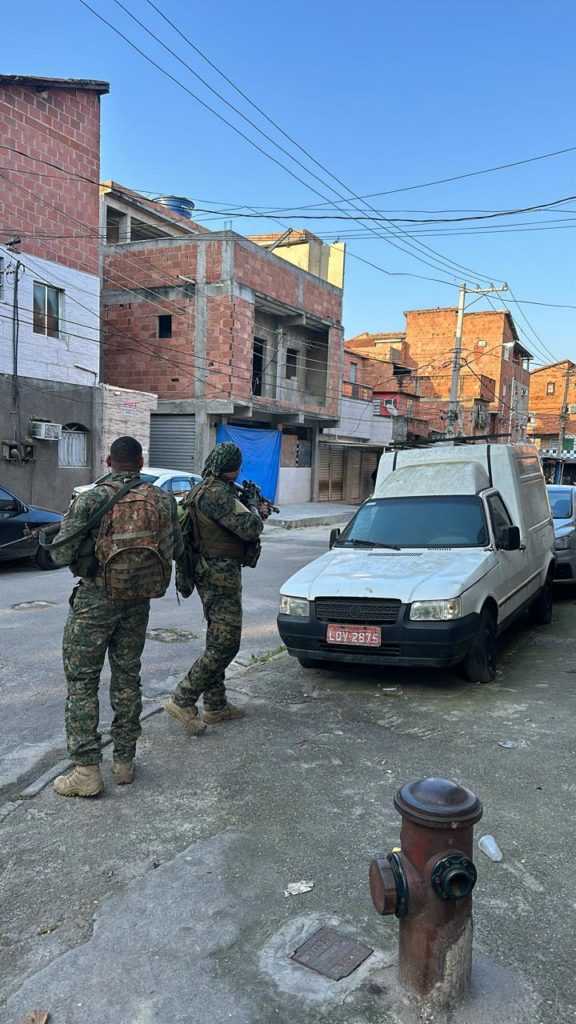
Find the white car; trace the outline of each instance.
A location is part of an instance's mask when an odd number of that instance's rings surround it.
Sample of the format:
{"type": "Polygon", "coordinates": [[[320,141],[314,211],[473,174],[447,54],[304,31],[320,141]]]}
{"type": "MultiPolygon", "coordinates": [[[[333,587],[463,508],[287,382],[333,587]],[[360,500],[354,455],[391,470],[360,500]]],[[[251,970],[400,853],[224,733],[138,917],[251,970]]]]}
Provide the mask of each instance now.
{"type": "Polygon", "coordinates": [[[281,587],[278,628],[286,649],[306,668],[348,660],[366,666],[461,666],[466,679],[473,682],[490,682],[496,675],[496,637],[527,608],[535,622],[545,624],[551,622],[555,563],[554,536],[550,506],[536,448],[530,445],[476,444],[396,451],[381,456],[374,494],[359,509],[343,532],[333,530],[330,551],[298,571],[281,587]]]}
{"type": "Polygon", "coordinates": [[[572,582],[576,580],[576,487],[569,485],[551,485],[547,487],[552,512],[555,537],[555,554],[556,560],[555,581],[561,581],[572,582]]]}
{"type": "MultiPolygon", "coordinates": [[[[143,467],[140,474],[142,479],[151,483],[174,496],[179,503],[187,493],[203,479],[200,475],[184,471],[171,470],[149,467],[143,467]]],[[[91,484],[77,486],[74,490],[75,495],[88,491],[95,486],[108,480],[111,474],[106,473],[91,484]]]]}

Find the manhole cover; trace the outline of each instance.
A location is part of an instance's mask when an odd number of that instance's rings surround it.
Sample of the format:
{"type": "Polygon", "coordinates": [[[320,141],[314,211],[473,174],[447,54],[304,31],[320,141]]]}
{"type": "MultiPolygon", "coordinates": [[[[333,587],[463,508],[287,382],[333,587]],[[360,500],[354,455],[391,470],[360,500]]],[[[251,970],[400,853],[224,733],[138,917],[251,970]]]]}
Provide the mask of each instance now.
{"type": "Polygon", "coordinates": [[[147,639],[154,640],[163,643],[181,643],[198,639],[197,635],[187,630],[175,628],[154,628],[147,631],[146,635],[147,639]]]}
{"type": "Polygon", "coordinates": [[[21,602],[11,606],[15,610],[31,611],[40,610],[55,606],[55,602],[48,601],[37,600],[35,601],[21,602]]]}
{"type": "Polygon", "coordinates": [[[336,981],[348,976],[364,962],[373,952],[371,948],[346,936],[340,934],[332,928],[323,927],[311,936],[292,954],[290,958],[324,976],[336,981]]]}

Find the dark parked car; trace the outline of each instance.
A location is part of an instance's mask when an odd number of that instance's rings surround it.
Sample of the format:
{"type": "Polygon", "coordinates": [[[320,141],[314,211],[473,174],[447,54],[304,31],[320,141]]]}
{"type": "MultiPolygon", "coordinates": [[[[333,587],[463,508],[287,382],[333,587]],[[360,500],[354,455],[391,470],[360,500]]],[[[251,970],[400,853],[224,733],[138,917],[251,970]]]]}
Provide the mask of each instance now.
{"type": "Polygon", "coordinates": [[[38,567],[47,570],[56,568],[48,552],[38,546],[37,539],[27,536],[27,532],[39,529],[62,519],[61,513],[27,505],[7,489],[0,487],[0,561],[5,561],[28,557],[34,558],[38,567]],[[18,541],[9,547],[2,547],[6,542],[18,541]]]}

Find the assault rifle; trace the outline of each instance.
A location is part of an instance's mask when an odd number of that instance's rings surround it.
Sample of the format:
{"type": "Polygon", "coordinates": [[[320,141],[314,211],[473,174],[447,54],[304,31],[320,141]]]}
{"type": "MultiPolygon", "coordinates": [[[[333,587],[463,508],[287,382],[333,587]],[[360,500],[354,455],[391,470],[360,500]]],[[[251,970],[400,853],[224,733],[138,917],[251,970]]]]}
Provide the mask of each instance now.
{"type": "Polygon", "coordinates": [[[49,525],[32,530],[27,527],[24,527],[22,536],[12,541],[0,544],[0,548],[4,548],[22,543],[23,541],[33,539],[38,539],[40,531],[41,529],[45,537],[48,538],[53,536],[59,532],[62,523],[59,521],[49,525]]]}
{"type": "Polygon", "coordinates": [[[279,513],[280,509],[274,505],[272,501],[264,496],[256,483],[245,479],[242,484],[234,483],[234,488],[236,489],[238,498],[246,507],[264,502],[270,507],[271,512],[279,513]]]}

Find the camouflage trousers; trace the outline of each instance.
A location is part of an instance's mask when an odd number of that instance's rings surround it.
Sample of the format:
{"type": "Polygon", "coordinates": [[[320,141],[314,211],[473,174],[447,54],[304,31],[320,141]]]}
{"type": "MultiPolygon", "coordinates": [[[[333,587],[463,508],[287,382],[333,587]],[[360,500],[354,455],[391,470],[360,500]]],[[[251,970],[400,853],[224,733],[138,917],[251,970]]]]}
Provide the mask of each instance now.
{"type": "Polygon", "coordinates": [[[174,694],[175,702],[182,706],[194,705],[202,693],[205,710],[217,710],[226,704],[225,670],[239,651],[241,639],[242,621],[241,584],[235,590],[226,590],[197,578],[196,587],[201,599],[207,624],[206,646],[204,652],[192,666],[187,674],[179,683],[174,694]]]}
{"type": "Polygon", "coordinates": [[[65,719],[69,757],[77,764],[88,765],[101,762],[101,735],[98,731],[99,715],[98,692],[101,672],[107,651],[111,671],[110,700],[114,715],[111,731],[115,759],[125,762],[134,757],[136,742],[141,732],[139,720],[142,706],[140,683],[141,658],[149,615],[149,601],[136,604],[113,604],[102,588],[89,582],[80,584],[71,597],[71,609],[65,626],[63,642],[63,663],[68,686],[65,719]]]}

